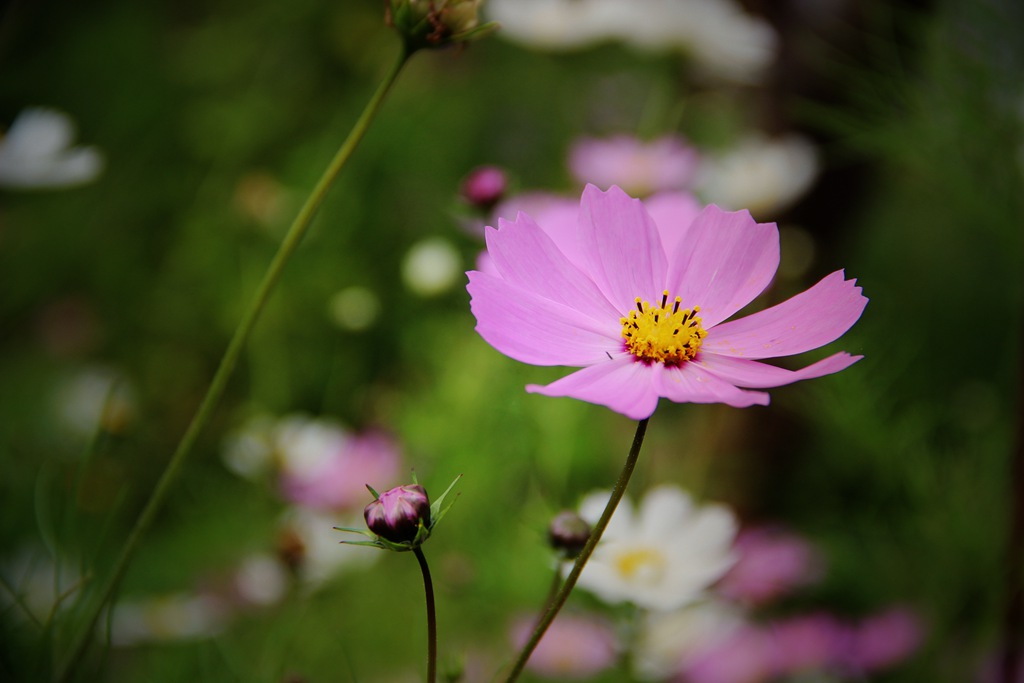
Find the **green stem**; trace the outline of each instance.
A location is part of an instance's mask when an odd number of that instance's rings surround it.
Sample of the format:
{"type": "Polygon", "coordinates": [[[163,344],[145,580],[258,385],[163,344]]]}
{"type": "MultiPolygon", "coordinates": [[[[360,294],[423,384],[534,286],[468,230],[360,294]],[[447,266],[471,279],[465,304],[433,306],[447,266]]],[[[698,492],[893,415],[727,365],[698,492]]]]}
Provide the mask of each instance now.
{"type": "Polygon", "coordinates": [[[563,563],[560,558],[555,567],[551,583],[543,605],[542,612],[546,612],[548,608],[552,605],[562,584],[561,568],[563,563]]]}
{"type": "Polygon", "coordinates": [[[427,683],[436,683],[437,658],[437,638],[436,615],[433,586],[428,566],[425,557],[420,548],[416,547],[413,551],[419,563],[423,577],[426,605],[428,651],[427,666],[427,683]]]}
{"type": "Polygon", "coordinates": [[[291,256],[303,238],[328,191],[362,138],[412,52],[403,47],[394,63],[293,221],[268,268],[252,301],[235,331],[198,409],[130,533],[108,579],[102,588],[97,601],[91,606],[83,627],[68,651],[68,655],[56,678],[61,683],[69,680],[84,653],[102,609],[111,599],[124,575],[140,541],[145,535],[162,505],[193,447],[198,436],[209,420],[224,391],[245,344],[291,256]]]}
{"type": "Polygon", "coordinates": [[[592,553],[598,544],[616,508],[624,494],[638,458],[650,418],[639,421],[630,450],[604,511],[592,530],[590,537],[577,558],[569,574],[554,597],[549,603],[546,611],[537,624],[530,638],[523,647],[512,669],[504,681],[508,683],[513,683],[521,674],[532,653],[568,598],[592,553]]]}

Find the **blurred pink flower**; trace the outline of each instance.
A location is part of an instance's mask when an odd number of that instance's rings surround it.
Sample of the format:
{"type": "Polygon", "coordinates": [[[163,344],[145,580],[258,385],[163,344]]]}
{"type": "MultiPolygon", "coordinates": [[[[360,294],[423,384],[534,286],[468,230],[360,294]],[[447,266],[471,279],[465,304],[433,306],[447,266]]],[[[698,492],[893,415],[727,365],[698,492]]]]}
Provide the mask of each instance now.
{"type": "Polygon", "coordinates": [[[661,191],[687,189],[694,180],[698,165],[698,152],[676,136],[666,136],[648,142],[626,135],[619,135],[607,139],[582,138],[575,143],[569,152],[569,167],[574,177],[582,183],[590,183],[605,188],[616,184],[629,194],[643,196],[661,191]]]}
{"type": "Polygon", "coordinates": [[[771,636],[754,625],[744,625],[734,630],[728,637],[714,642],[711,647],[701,650],[684,661],[680,674],[675,680],[687,683],[758,683],[769,680],[774,676],[776,655],[771,636]]]}
{"type": "Polygon", "coordinates": [[[821,560],[807,541],[799,536],[777,528],[761,527],[742,530],[736,541],[737,562],[719,585],[719,591],[724,597],[749,605],[761,605],[787,593],[792,589],[816,580],[821,574],[821,560]]]}
{"type": "MultiPolygon", "coordinates": [[[[596,618],[562,613],[550,626],[527,663],[527,668],[543,677],[561,680],[572,680],[589,678],[613,665],[617,656],[616,640],[612,626],[596,618]]],[[[517,647],[522,647],[532,632],[535,623],[531,617],[516,622],[512,629],[512,639],[517,647]]]]}
{"type": "Polygon", "coordinates": [[[920,618],[916,613],[906,607],[893,607],[883,612],[866,618],[854,629],[850,649],[847,655],[847,663],[856,670],[866,672],[887,668],[910,657],[920,646],[924,636],[924,627],[920,618]]]}
{"type": "Polygon", "coordinates": [[[839,270],[790,300],[738,320],[723,323],[759,295],[770,282],[779,263],[778,231],[774,224],[756,224],[747,212],[727,212],[709,205],[689,223],[658,223],[644,205],[615,186],[604,192],[589,184],[582,196],[575,234],[555,236],[522,212],[513,223],[499,219],[499,229],[487,229],[487,248],[499,275],[473,271],[468,274],[472,308],[480,335],[499,351],[524,363],[583,367],[548,386],[529,385],[526,390],[551,396],[567,396],[607,406],[636,420],[651,416],[661,396],[677,402],[724,403],[737,407],[769,403],[768,393],[740,389],[775,387],[840,371],[860,359],[842,351],[797,371],[759,363],[760,359],[798,354],[834,341],[853,325],[867,304],[858,287],[839,270]]]}
{"type": "Polygon", "coordinates": [[[797,616],[776,622],[770,628],[774,663],[777,673],[781,675],[788,675],[802,672],[823,670],[832,667],[848,649],[850,641],[850,629],[832,615],[822,613],[797,616]]]}
{"type": "Polygon", "coordinates": [[[509,181],[504,169],[494,166],[481,166],[472,170],[463,180],[460,187],[460,196],[470,204],[485,210],[493,208],[495,204],[501,200],[507,189],[509,181]]]}
{"type": "MultiPolygon", "coordinates": [[[[397,475],[401,458],[398,445],[391,437],[379,432],[372,432],[356,435],[339,430],[319,435],[292,435],[296,442],[290,447],[293,452],[304,451],[292,458],[283,457],[280,478],[280,486],[283,496],[290,502],[310,508],[324,510],[338,510],[355,506],[362,507],[366,496],[366,483],[392,482],[397,475]]],[[[281,450],[289,451],[287,446],[281,450]]]]}

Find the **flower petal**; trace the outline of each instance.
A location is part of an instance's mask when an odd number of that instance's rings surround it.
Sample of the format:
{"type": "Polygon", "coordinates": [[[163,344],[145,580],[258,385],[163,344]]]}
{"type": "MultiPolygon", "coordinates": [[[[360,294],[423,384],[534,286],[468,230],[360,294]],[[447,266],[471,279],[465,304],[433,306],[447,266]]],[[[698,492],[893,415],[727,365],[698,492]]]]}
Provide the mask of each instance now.
{"type": "Polygon", "coordinates": [[[776,272],[779,262],[779,244],[778,231],[774,223],[758,224],[747,211],[727,212],[711,204],[700,213],[687,232],[686,239],[669,255],[670,265],[666,284],[671,293],[681,297],[684,307],[701,306],[700,316],[706,329],[728,318],[750,302],[767,287],[776,272]]]}
{"type": "Polygon", "coordinates": [[[570,397],[602,405],[636,420],[649,418],[657,406],[658,396],[651,384],[651,367],[635,361],[632,355],[620,353],[615,360],[601,362],[579,370],[546,386],[530,385],[526,387],[528,392],[552,396],[570,397]]]}
{"type": "Polygon", "coordinates": [[[532,217],[538,226],[552,239],[559,250],[565,255],[567,259],[578,267],[582,267],[585,262],[581,252],[577,237],[577,227],[580,204],[580,200],[547,193],[536,192],[514,196],[496,207],[493,215],[503,217],[516,216],[520,210],[532,217]]]}
{"type": "Polygon", "coordinates": [[[804,352],[834,341],[848,330],[859,318],[868,300],[862,294],[854,279],[844,281],[844,271],[840,270],[828,275],[812,287],[780,304],[742,318],[724,323],[708,330],[708,335],[703,341],[702,350],[714,354],[752,359],[786,356],[804,352]]]}
{"type": "Polygon", "coordinates": [[[710,403],[723,403],[735,407],[748,407],[752,405],[766,405],[770,402],[768,394],[761,392],[745,391],[703,370],[698,364],[691,362],[678,367],[668,367],[658,364],[654,365],[654,386],[659,395],[675,402],[710,403]]]}
{"type": "Polygon", "coordinates": [[[820,377],[840,371],[860,360],[863,356],[853,356],[843,351],[796,371],[765,364],[757,361],[712,354],[701,354],[698,364],[708,372],[725,381],[735,385],[751,388],[764,388],[781,386],[802,380],[820,377]]]}
{"type": "MultiPolygon", "coordinates": [[[[619,538],[629,538],[635,523],[633,505],[629,497],[624,496],[620,501],[602,536],[602,543],[619,538]]],[[[578,511],[581,518],[592,526],[597,524],[611,496],[611,491],[607,490],[593,491],[582,499],[578,507],[578,511]]]]}
{"type": "Polygon", "coordinates": [[[694,505],[690,495],[677,486],[669,485],[663,485],[647,491],[639,508],[639,515],[638,526],[642,529],[644,537],[655,541],[668,537],[674,532],[678,532],[678,524],[680,519],[689,519],[694,513],[694,505]]]}
{"type": "Polygon", "coordinates": [[[655,224],[640,201],[632,198],[614,185],[605,193],[592,185],[586,185],[581,200],[578,229],[579,241],[588,263],[587,273],[622,314],[631,309],[636,297],[653,299],[662,293],[667,265],[666,256],[655,224]]]}
{"type": "Polygon", "coordinates": [[[663,248],[667,256],[673,255],[681,242],[684,241],[690,227],[703,208],[700,202],[691,194],[687,192],[661,192],[644,200],[644,205],[657,227],[662,241],[663,248]]]}
{"type": "Polygon", "coordinates": [[[575,309],[599,321],[618,321],[621,315],[604,296],[595,283],[567,260],[550,237],[526,213],[519,213],[515,222],[499,219],[499,229],[489,228],[486,233],[487,250],[497,270],[505,281],[543,297],[575,309]]]}
{"type": "Polygon", "coordinates": [[[476,330],[489,343],[502,353],[522,362],[540,365],[587,365],[607,359],[607,353],[621,353],[622,348],[617,321],[613,321],[608,330],[603,330],[593,319],[574,309],[529,292],[498,277],[471,270],[467,288],[471,296],[471,309],[477,320],[476,330]]]}

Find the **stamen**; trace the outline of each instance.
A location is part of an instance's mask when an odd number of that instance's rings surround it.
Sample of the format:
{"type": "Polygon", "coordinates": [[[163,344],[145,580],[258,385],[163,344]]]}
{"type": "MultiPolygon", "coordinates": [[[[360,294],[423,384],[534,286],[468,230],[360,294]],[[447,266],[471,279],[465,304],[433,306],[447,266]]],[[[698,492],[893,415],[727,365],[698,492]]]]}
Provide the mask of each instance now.
{"type": "Polygon", "coordinates": [[[627,349],[640,361],[647,363],[659,362],[668,366],[679,366],[695,357],[707,332],[703,328],[698,313],[701,308],[681,309],[681,297],[675,296],[669,309],[670,293],[665,289],[659,306],[653,306],[639,297],[635,298],[636,310],[619,319],[623,327],[622,335],[627,349]]]}

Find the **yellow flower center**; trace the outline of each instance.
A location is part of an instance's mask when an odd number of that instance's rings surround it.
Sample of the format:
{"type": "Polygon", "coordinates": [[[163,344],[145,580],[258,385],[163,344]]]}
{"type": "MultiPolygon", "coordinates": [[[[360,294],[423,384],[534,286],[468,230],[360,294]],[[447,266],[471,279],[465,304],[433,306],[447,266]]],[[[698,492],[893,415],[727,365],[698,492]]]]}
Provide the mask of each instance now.
{"type": "Polygon", "coordinates": [[[647,547],[631,548],[615,556],[614,565],[618,572],[625,580],[630,581],[650,582],[659,580],[664,572],[666,563],[664,554],[653,548],[647,547]]]}
{"type": "Polygon", "coordinates": [[[663,294],[660,306],[652,306],[649,302],[636,298],[636,310],[630,311],[629,315],[620,319],[622,326],[622,336],[630,353],[646,363],[659,362],[669,366],[679,366],[695,357],[707,333],[701,324],[701,318],[697,317],[700,307],[696,306],[692,309],[680,309],[681,298],[677,296],[670,303],[667,289],[663,294]]]}

